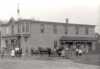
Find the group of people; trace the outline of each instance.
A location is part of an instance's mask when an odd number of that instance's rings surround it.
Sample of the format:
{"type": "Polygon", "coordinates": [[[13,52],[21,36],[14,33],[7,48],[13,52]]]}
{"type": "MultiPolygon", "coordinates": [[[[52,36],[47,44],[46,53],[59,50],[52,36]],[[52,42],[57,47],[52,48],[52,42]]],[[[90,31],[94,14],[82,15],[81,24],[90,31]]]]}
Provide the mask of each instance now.
{"type": "Polygon", "coordinates": [[[81,49],[77,48],[76,49],[76,56],[82,56],[83,52],[81,49]]]}
{"type": "Polygon", "coordinates": [[[88,48],[84,48],[86,47],[79,45],[74,48],[73,46],[68,47],[68,46],[63,47],[61,46],[62,47],[57,47],[53,49],[47,48],[48,53],[49,57],[50,55],[59,56],[65,57],[76,56],[74,55],[78,56],[82,56],[84,54],[88,53],[88,48]]]}
{"type": "MultiPolygon", "coordinates": [[[[79,47],[74,48],[72,47],[69,48],[68,46],[63,47],[61,46],[62,47],[57,47],[52,49],[50,48],[44,48],[40,47],[36,49],[35,48],[31,48],[30,50],[30,54],[33,55],[37,55],[38,54],[43,55],[44,54],[48,54],[48,56],[53,56],[66,57],[73,56],[71,55],[81,56],[85,53],[83,52],[87,52],[89,50],[87,49],[86,51],[81,48],[81,46],[79,47]]],[[[18,57],[22,56],[22,48],[14,48],[15,49],[12,49],[10,54],[12,57],[16,57],[14,56],[18,57]]],[[[29,54],[29,53],[28,52],[28,54],[29,54]]]]}
{"type": "MultiPolygon", "coordinates": [[[[52,49],[50,48],[36,48],[38,49],[32,48],[30,49],[30,53],[31,55],[35,55],[40,54],[38,55],[48,54],[48,56],[55,56],[64,57],[68,57],[68,58],[72,56],[72,55],[81,56],[85,53],[83,52],[88,52],[88,48],[87,50],[85,50],[80,47],[72,48],[70,48],[66,46],[67,47],[57,47],[52,49]]],[[[21,57],[23,55],[22,52],[22,48],[19,48],[17,47],[13,49],[10,51],[10,56],[13,57],[21,57]]],[[[5,55],[4,54],[4,51],[2,51],[2,55],[1,56],[5,55]]],[[[28,54],[29,54],[29,53],[28,52],[28,54]]]]}
{"type": "Polygon", "coordinates": [[[11,55],[13,57],[21,57],[22,53],[22,49],[17,47],[17,48],[11,50],[10,56],[11,55]]]}
{"type": "Polygon", "coordinates": [[[83,51],[81,48],[77,48],[73,49],[67,47],[65,48],[64,48],[60,51],[58,51],[58,55],[64,57],[70,57],[74,55],[75,57],[75,55],[78,56],[82,56],[84,52],[83,51]]]}

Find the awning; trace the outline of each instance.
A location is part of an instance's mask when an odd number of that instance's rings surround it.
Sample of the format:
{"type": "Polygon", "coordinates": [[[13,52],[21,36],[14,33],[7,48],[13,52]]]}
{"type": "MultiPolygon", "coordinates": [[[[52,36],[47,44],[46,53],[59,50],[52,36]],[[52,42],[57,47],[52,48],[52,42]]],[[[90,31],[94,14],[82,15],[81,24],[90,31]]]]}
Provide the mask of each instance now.
{"type": "Polygon", "coordinates": [[[18,38],[14,35],[10,36],[12,35],[5,35],[7,36],[2,36],[3,39],[16,39],[18,38]]]}
{"type": "Polygon", "coordinates": [[[81,37],[69,36],[71,37],[67,36],[63,36],[59,39],[62,40],[66,40],[64,41],[69,40],[85,40],[88,41],[86,40],[91,41],[95,41],[97,39],[94,37],[81,37]]]}

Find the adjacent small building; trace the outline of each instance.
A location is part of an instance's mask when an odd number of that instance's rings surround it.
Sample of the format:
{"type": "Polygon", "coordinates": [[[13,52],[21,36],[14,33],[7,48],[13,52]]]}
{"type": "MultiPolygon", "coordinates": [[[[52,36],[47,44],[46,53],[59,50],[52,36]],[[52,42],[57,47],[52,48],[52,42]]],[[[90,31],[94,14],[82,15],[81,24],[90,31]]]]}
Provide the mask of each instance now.
{"type": "Polygon", "coordinates": [[[53,49],[54,48],[58,46],[69,47],[77,48],[75,47],[79,46],[83,46],[81,47],[86,48],[89,50],[95,50],[95,45],[96,41],[95,34],[95,25],[76,24],[68,23],[68,19],[66,23],[57,22],[41,21],[29,19],[23,19],[15,20],[12,18],[11,18],[8,23],[4,24],[2,24],[0,25],[1,35],[1,47],[5,47],[9,53],[10,51],[10,50],[15,48],[16,47],[22,48],[23,53],[25,53],[26,50],[30,50],[32,48],[36,48],[41,47],[46,48],[48,47],[53,49]]]}

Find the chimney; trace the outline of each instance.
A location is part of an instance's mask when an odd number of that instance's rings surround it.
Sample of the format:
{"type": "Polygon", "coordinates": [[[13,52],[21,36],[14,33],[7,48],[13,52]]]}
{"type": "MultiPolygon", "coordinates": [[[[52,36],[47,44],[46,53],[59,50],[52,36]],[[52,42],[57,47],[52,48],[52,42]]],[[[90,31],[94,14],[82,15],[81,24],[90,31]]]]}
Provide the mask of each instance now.
{"type": "Polygon", "coordinates": [[[69,19],[67,17],[66,19],[66,23],[69,23],[69,19]]]}

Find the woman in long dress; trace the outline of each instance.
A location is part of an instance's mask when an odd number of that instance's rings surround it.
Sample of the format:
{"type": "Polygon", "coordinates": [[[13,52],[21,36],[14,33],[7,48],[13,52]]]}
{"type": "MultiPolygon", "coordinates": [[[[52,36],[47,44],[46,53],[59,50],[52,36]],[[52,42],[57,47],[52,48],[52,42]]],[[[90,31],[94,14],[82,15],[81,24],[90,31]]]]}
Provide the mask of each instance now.
{"type": "Polygon", "coordinates": [[[65,52],[64,48],[61,52],[61,56],[64,57],[65,57],[65,52]]]}
{"type": "Polygon", "coordinates": [[[11,56],[14,57],[15,55],[15,50],[11,50],[11,56]]]}

